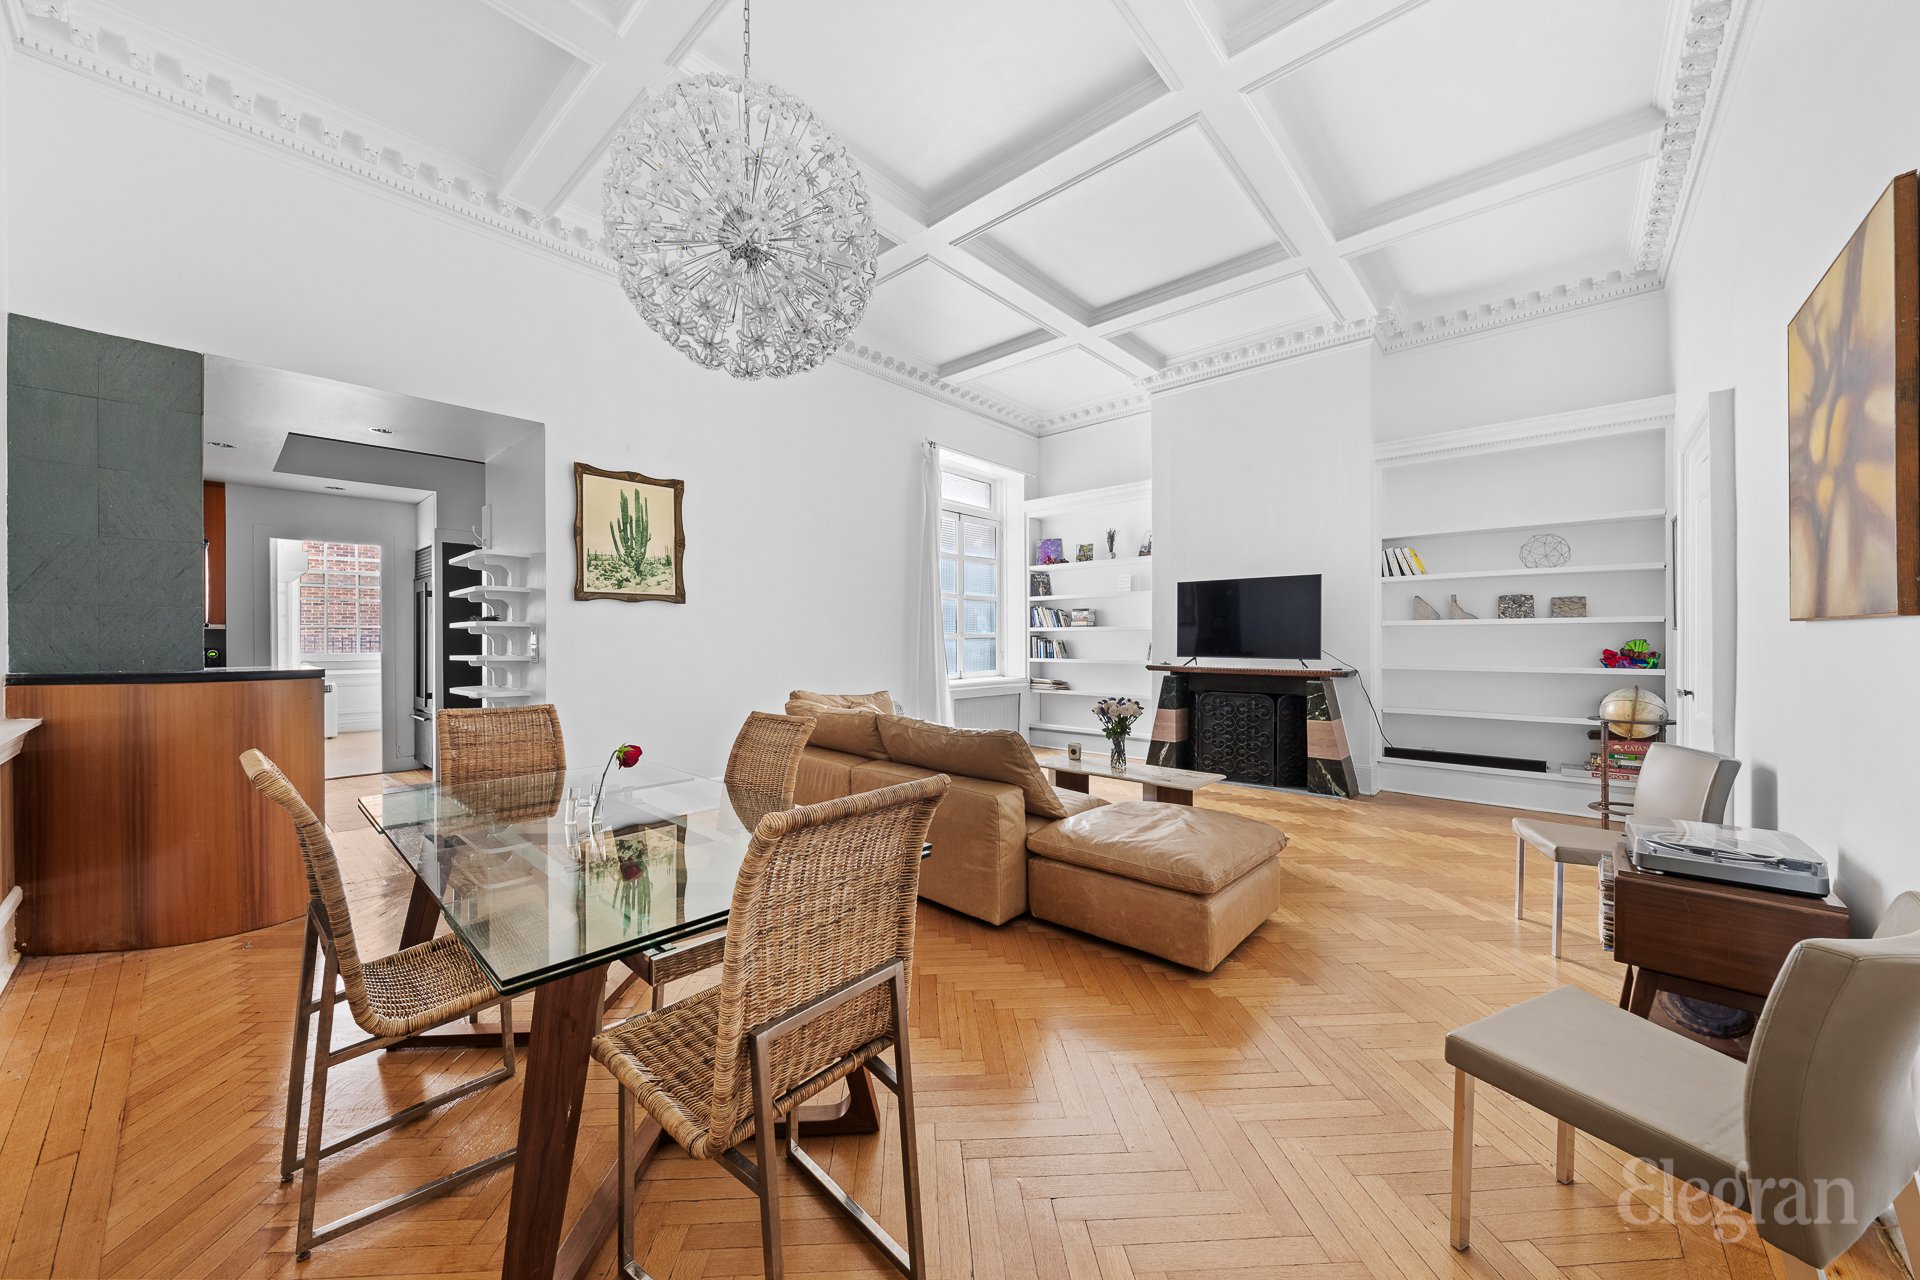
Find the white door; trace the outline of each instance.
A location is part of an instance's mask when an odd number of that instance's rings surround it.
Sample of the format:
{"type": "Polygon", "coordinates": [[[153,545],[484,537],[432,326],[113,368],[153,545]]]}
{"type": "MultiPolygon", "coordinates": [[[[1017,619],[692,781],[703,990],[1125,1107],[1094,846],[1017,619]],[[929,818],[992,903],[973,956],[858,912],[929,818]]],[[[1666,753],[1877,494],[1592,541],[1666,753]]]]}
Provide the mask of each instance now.
{"type": "Polygon", "coordinates": [[[1670,677],[1670,710],[1679,723],[1679,739],[1685,746],[1714,750],[1713,717],[1713,523],[1714,517],[1711,439],[1704,416],[1683,450],[1681,464],[1675,575],[1677,651],[1679,660],[1670,677]]]}

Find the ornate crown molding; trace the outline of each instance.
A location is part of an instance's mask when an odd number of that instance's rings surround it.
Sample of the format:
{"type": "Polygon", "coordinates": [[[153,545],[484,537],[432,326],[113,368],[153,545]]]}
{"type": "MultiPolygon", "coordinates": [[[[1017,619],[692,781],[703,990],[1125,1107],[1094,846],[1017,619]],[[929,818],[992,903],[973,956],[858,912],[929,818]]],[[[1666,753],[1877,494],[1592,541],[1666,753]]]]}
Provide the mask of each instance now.
{"type": "Polygon", "coordinates": [[[830,358],[837,363],[874,376],[1029,435],[1039,434],[1040,420],[1032,413],[966,385],[949,382],[940,378],[936,372],[857,340],[849,340],[830,358]]]}
{"type": "Polygon", "coordinates": [[[1727,80],[1732,60],[1732,37],[1738,24],[1734,0],[1689,0],[1661,138],[1634,252],[1636,270],[1664,273],[1687,190],[1704,144],[1717,89],[1727,80]]]}
{"type": "Polygon", "coordinates": [[[1038,433],[1043,437],[1147,412],[1151,409],[1151,396],[1146,390],[1136,389],[1117,396],[1101,397],[1070,408],[1045,415],[1038,424],[1038,433]]]}
{"type": "Polygon", "coordinates": [[[1521,294],[1517,294],[1415,320],[1408,319],[1392,308],[1381,318],[1379,333],[1382,348],[1389,352],[1549,316],[1578,308],[1610,302],[1658,290],[1662,283],[1659,273],[1651,271],[1616,271],[1521,294]]]}
{"type": "Polygon", "coordinates": [[[1242,372],[1302,356],[1370,340],[1375,336],[1378,322],[1372,316],[1359,319],[1319,325],[1296,333],[1268,338],[1246,345],[1175,363],[1141,381],[1142,388],[1155,394],[1242,372]]]}
{"type": "Polygon", "coordinates": [[[381,139],[375,126],[341,122],[330,107],[311,111],[297,101],[299,94],[256,83],[259,77],[241,69],[225,70],[203,66],[196,55],[155,46],[140,33],[117,30],[111,18],[97,22],[81,16],[69,0],[35,0],[21,8],[6,7],[14,43],[24,53],[143,97],[230,132],[301,155],[338,173],[473,221],[577,265],[612,275],[614,266],[588,228],[555,218],[544,219],[497,197],[490,178],[417,154],[414,144],[381,139]]]}
{"type": "Polygon", "coordinates": [[[1579,440],[1669,430],[1674,418],[1675,396],[1667,395],[1386,442],[1376,445],[1373,458],[1382,465],[1399,465],[1445,457],[1479,455],[1579,440]]]}

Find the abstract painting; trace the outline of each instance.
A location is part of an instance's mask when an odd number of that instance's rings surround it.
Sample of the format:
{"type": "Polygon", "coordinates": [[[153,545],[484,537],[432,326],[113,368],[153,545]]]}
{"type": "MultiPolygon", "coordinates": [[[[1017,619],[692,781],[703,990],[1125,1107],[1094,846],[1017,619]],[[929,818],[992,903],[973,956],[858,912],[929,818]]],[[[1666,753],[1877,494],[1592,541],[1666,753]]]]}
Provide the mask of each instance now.
{"type": "Polygon", "coordinates": [[[682,519],[683,481],[657,479],[634,472],[607,471],[576,462],[575,599],[686,602],[683,568],[685,541],[682,519]]]}
{"type": "Polygon", "coordinates": [[[1920,614],[1920,359],[1920,177],[1908,172],[1893,181],[1795,316],[1788,330],[1789,545],[1790,615],[1795,621],[1920,614]]]}

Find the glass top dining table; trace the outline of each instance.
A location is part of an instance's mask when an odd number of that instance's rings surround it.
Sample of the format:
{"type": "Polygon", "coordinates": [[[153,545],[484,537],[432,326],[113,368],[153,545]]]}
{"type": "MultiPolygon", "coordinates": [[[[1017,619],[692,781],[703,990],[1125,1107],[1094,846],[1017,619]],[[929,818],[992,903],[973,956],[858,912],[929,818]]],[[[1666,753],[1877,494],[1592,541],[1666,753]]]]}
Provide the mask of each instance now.
{"type": "Polygon", "coordinates": [[[527,992],[562,977],[723,926],[754,825],[778,800],[644,760],[608,775],[597,813],[586,812],[600,775],[595,771],[542,773],[451,785],[390,783],[363,805],[455,932],[505,995],[527,992]]]}

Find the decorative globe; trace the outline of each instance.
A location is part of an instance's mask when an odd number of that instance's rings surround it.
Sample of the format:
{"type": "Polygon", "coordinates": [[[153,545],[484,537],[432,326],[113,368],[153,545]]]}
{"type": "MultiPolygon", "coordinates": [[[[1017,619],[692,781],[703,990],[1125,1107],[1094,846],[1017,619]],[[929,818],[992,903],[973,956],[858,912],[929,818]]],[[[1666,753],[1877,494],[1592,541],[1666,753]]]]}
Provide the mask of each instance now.
{"type": "Polygon", "coordinates": [[[1617,737],[1640,739],[1653,738],[1659,731],[1658,724],[1634,724],[1629,721],[1661,721],[1667,719],[1667,707],[1662,698],[1650,691],[1639,687],[1624,687],[1611,692],[1603,698],[1598,709],[1608,731],[1617,737]]]}
{"type": "Polygon", "coordinates": [[[1567,564],[1571,558],[1571,546],[1564,538],[1554,534],[1535,534],[1522,545],[1519,556],[1523,565],[1529,568],[1555,568],[1567,564]]]}

